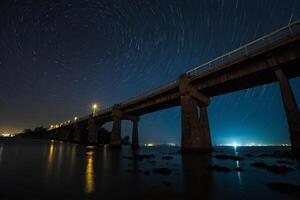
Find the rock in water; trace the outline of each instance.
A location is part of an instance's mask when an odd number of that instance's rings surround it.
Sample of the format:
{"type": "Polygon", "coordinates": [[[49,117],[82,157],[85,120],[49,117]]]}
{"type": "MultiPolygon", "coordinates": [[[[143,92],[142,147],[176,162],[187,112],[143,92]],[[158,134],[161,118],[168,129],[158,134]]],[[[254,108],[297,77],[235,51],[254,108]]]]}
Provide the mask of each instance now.
{"type": "Polygon", "coordinates": [[[286,193],[290,195],[292,195],[300,197],[300,185],[296,185],[288,183],[278,182],[270,182],[265,184],[271,189],[279,192],[286,193]]]}
{"type": "Polygon", "coordinates": [[[156,168],[152,170],[154,171],[153,172],[158,174],[165,175],[169,175],[171,172],[172,171],[168,168],[156,168]]]}

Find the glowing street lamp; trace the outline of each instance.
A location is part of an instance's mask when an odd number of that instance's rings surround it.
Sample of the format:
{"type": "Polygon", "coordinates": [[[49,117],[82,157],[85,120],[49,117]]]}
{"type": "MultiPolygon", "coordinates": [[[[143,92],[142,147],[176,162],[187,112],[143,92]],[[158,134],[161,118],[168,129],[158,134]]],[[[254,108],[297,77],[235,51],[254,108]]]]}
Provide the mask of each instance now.
{"type": "Polygon", "coordinates": [[[78,117],[74,117],[74,121],[77,121],[78,117]]]}
{"type": "Polygon", "coordinates": [[[97,104],[93,104],[92,107],[93,111],[93,115],[94,117],[97,110],[98,106],[97,104]]]}

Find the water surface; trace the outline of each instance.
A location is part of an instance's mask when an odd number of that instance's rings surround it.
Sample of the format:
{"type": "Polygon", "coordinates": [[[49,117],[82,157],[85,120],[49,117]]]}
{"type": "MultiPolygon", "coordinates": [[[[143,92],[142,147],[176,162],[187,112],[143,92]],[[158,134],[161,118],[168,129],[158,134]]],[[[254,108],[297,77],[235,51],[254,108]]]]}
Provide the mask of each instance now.
{"type": "Polygon", "coordinates": [[[300,170],[296,161],[288,158],[272,158],[258,157],[257,155],[277,150],[286,151],[291,149],[285,147],[239,147],[235,148],[227,147],[218,147],[212,155],[186,154],[178,154],[179,147],[160,146],[156,147],[143,147],[134,152],[129,146],[123,146],[122,150],[111,149],[106,146],[87,146],[58,141],[37,140],[29,139],[0,139],[0,199],[110,199],[130,198],[135,199],[190,199],[195,198],[212,199],[299,199],[299,197],[287,193],[274,191],[266,186],[266,182],[286,182],[300,185],[300,170]],[[285,160],[291,162],[288,166],[294,169],[286,174],[276,174],[266,170],[253,167],[251,163],[258,161],[262,161],[269,164],[278,164],[277,160],[285,160]],[[212,157],[217,154],[236,155],[242,156],[246,159],[238,161],[232,160],[220,160],[212,157]],[[210,169],[210,165],[218,165],[228,167],[231,172],[220,172],[210,169]],[[145,154],[154,156],[142,160],[130,159],[137,154],[145,154]],[[170,174],[155,173],[153,170],[158,168],[167,168],[171,170],[170,174]],[[169,161],[162,159],[163,156],[171,156],[169,161]],[[246,153],[251,153],[254,157],[246,157],[246,153]],[[235,171],[236,167],[241,167],[243,171],[235,171]]]}

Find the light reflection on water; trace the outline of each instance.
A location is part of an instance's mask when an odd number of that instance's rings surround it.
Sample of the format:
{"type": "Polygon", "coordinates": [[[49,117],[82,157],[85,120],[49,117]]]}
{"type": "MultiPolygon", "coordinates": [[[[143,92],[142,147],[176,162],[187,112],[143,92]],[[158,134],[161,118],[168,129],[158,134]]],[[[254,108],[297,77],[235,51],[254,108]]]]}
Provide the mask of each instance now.
{"type": "MultiPolygon", "coordinates": [[[[241,185],[242,187],[242,183],[241,172],[237,169],[237,174],[240,187],[241,185]]],[[[239,156],[239,154],[237,150],[238,147],[236,146],[234,146],[234,150],[235,156],[239,156]]],[[[238,160],[236,160],[236,168],[238,168],[242,167],[240,165],[240,161],[238,160]]]]}
{"type": "Polygon", "coordinates": [[[70,164],[69,177],[71,177],[74,171],[75,164],[76,158],[76,150],[77,144],[72,144],[71,149],[71,157],[70,164]]]}
{"type": "Polygon", "coordinates": [[[54,157],[54,141],[51,141],[48,152],[48,159],[47,164],[46,177],[48,178],[51,172],[53,167],[54,157]]]}
{"type": "MultiPolygon", "coordinates": [[[[138,151],[133,151],[126,145],[120,151],[101,146],[96,147],[42,140],[15,140],[4,142],[0,141],[0,182],[1,194],[12,199],[21,199],[26,196],[31,199],[45,199],[50,195],[49,199],[60,199],[67,196],[74,200],[81,199],[94,199],[110,197],[106,199],[127,197],[133,199],[190,199],[194,198],[211,199],[244,199],[263,198],[267,199],[274,198],[288,199],[286,194],[275,193],[264,184],[269,181],[285,181],[300,185],[300,174],[296,164],[292,166],[295,170],[286,175],[273,174],[265,170],[251,167],[251,163],[262,160],[268,164],[276,163],[277,158],[263,158],[254,156],[249,158],[244,155],[250,151],[264,153],[275,150],[249,148],[246,152],[244,147],[222,149],[224,154],[240,156],[246,158],[240,161],[226,160],[219,160],[210,155],[188,154],[175,153],[180,149],[176,147],[141,147],[138,151]],[[226,173],[210,170],[210,165],[218,165],[230,168],[230,172],[226,173]],[[142,160],[130,159],[134,154],[154,154],[151,158],[142,160]],[[166,175],[153,172],[157,168],[167,168],[171,170],[170,174],[166,175]],[[165,155],[172,156],[170,160],[161,159],[165,155]],[[234,171],[238,167],[242,167],[243,171],[234,171]],[[36,187],[31,187],[33,181],[36,187]],[[38,196],[32,197],[32,193],[38,196]],[[43,149],[47,149],[46,154],[43,149]]],[[[221,152],[213,152],[216,154],[221,152]]]]}
{"type": "Polygon", "coordinates": [[[48,164],[50,167],[53,161],[54,151],[54,145],[52,141],[50,144],[48,156],[48,164]]]}
{"type": "Polygon", "coordinates": [[[87,163],[86,166],[86,174],[85,172],[86,180],[86,187],[85,185],[86,191],[87,193],[91,193],[94,192],[95,183],[94,176],[94,165],[93,167],[94,161],[94,152],[92,151],[88,151],[86,154],[87,163]]]}

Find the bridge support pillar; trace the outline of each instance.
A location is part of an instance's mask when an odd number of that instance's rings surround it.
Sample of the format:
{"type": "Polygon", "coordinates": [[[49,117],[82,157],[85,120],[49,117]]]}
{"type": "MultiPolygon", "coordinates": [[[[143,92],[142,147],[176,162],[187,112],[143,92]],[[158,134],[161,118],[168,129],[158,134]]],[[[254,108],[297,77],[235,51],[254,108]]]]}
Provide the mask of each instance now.
{"type": "Polygon", "coordinates": [[[282,98],[288,123],[289,127],[290,137],[293,153],[298,157],[300,156],[300,114],[294,95],[288,79],[282,70],[283,69],[275,69],[275,74],[279,82],[281,91],[282,98]]]}
{"type": "Polygon", "coordinates": [[[182,128],[181,145],[183,151],[187,151],[210,152],[211,150],[211,141],[207,108],[210,102],[210,98],[198,92],[198,91],[194,86],[189,83],[188,77],[184,75],[184,76],[180,77],[180,84],[179,89],[180,87],[181,101],[181,114],[182,128]]]}
{"type": "Polygon", "coordinates": [[[77,123],[76,122],[73,126],[74,131],[73,134],[73,141],[76,142],[80,142],[80,131],[81,133],[80,129],[80,125],[77,123]]]}
{"type": "Polygon", "coordinates": [[[121,115],[122,115],[120,110],[118,109],[118,105],[116,105],[113,107],[112,114],[113,120],[113,124],[111,138],[111,142],[110,146],[113,147],[121,147],[121,115]]]}
{"type": "Polygon", "coordinates": [[[69,126],[65,127],[64,126],[63,133],[63,138],[61,138],[65,141],[67,141],[69,137],[70,133],[71,135],[71,130],[69,126]]]}
{"type": "Polygon", "coordinates": [[[59,140],[60,139],[60,135],[61,131],[59,130],[62,128],[58,127],[60,128],[56,128],[55,133],[54,139],[59,140]]]}
{"type": "Polygon", "coordinates": [[[66,136],[66,130],[65,129],[67,128],[63,127],[59,127],[58,129],[57,127],[56,134],[56,139],[61,140],[65,140],[66,136]]]}
{"type": "Polygon", "coordinates": [[[111,142],[110,146],[113,147],[121,147],[121,118],[119,117],[114,117],[113,120],[113,125],[111,138],[111,142]]]}
{"type": "Polygon", "coordinates": [[[139,118],[138,118],[134,120],[132,120],[133,124],[132,137],[132,142],[131,147],[135,149],[138,148],[139,148],[139,139],[138,130],[138,126],[139,118]]]}
{"type": "Polygon", "coordinates": [[[88,142],[94,144],[98,143],[98,133],[99,129],[98,131],[99,128],[98,128],[94,118],[91,116],[88,121],[88,142]]]}

